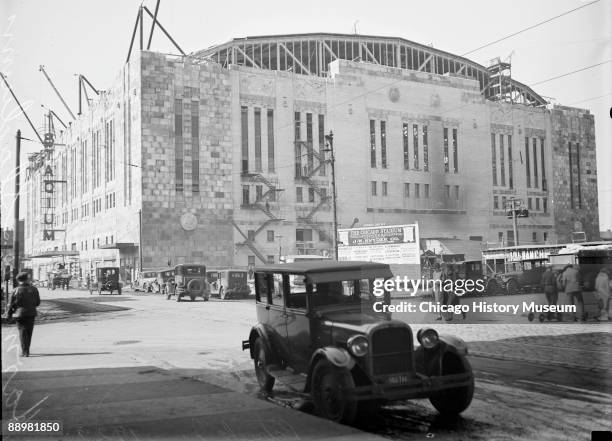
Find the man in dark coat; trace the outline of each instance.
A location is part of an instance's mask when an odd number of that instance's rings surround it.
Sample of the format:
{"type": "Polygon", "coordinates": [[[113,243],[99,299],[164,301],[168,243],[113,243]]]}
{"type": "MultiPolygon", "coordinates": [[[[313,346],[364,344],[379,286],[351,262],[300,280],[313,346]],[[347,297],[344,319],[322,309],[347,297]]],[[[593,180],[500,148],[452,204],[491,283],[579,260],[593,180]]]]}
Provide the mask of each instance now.
{"type": "Polygon", "coordinates": [[[29,273],[22,272],[17,275],[18,286],[14,291],[7,306],[7,315],[14,317],[16,319],[22,351],[20,356],[28,357],[30,353],[30,347],[33,331],[35,318],[37,314],[36,307],[40,305],[40,298],[38,290],[30,284],[29,273]]]}

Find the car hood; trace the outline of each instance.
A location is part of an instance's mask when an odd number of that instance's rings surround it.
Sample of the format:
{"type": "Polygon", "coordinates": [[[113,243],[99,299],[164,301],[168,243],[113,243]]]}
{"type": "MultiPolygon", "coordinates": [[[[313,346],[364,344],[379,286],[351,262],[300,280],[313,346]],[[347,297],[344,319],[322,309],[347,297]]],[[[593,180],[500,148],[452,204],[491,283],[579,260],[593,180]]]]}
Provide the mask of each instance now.
{"type": "Polygon", "coordinates": [[[357,333],[368,333],[374,327],[382,322],[389,322],[383,313],[376,313],[369,309],[356,308],[351,310],[326,311],[322,313],[323,324],[332,328],[334,332],[342,330],[357,333]]]}

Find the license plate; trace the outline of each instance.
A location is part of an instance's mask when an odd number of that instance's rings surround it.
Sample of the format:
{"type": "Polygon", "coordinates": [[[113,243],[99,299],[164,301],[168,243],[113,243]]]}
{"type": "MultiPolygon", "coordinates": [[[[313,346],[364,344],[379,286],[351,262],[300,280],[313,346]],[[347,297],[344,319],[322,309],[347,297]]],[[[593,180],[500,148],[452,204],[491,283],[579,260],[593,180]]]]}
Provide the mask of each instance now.
{"type": "Polygon", "coordinates": [[[396,375],[388,377],[387,376],[386,383],[389,384],[399,384],[408,383],[410,379],[408,375],[396,375]]]}

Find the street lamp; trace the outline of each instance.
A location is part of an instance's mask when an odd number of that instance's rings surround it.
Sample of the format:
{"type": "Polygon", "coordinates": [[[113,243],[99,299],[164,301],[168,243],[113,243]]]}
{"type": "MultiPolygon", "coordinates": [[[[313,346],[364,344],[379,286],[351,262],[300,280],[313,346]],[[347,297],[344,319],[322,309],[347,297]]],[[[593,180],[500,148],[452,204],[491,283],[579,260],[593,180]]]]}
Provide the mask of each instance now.
{"type": "Polygon", "coordinates": [[[333,145],[333,133],[331,130],[328,135],[325,135],[325,139],[328,147],[325,151],[331,152],[332,185],[332,194],[333,216],[333,241],[334,255],[336,262],[338,259],[338,252],[337,229],[337,197],[336,190],[335,167],[335,157],[333,145]]]}

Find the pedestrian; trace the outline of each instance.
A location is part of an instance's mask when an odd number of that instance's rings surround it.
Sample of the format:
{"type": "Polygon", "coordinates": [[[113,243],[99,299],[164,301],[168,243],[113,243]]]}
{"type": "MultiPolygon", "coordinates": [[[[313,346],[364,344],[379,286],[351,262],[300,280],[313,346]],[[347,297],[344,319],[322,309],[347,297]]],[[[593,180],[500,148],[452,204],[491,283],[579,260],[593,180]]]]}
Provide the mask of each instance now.
{"type": "Polygon", "coordinates": [[[602,267],[599,272],[595,280],[595,289],[600,302],[600,311],[601,311],[599,319],[600,320],[606,321],[610,319],[610,299],[611,295],[610,282],[610,275],[612,275],[612,270],[609,268],[602,267]]]}
{"type": "MultiPolygon", "coordinates": [[[[556,305],[558,300],[557,281],[556,282],[557,277],[556,273],[552,269],[552,265],[547,264],[544,272],[541,278],[541,285],[546,297],[548,305],[556,305]]],[[[552,317],[552,313],[549,313],[548,315],[549,321],[552,317]]]]}
{"type": "Polygon", "coordinates": [[[87,289],[90,293],[90,295],[92,294],[91,283],[91,278],[89,272],[86,275],[86,283],[87,289]]]}
{"type": "Polygon", "coordinates": [[[583,300],[581,286],[581,278],[578,265],[574,264],[575,265],[568,265],[561,276],[561,284],[564,290],[567,304],[576,306],[576,311],[573,315],[574,321],[578,321],[579,317],[584,322],[583,309],[583,300]]]}
{"type": "Polygon", "coordinates": [[[442,290],[442,270],[439,263],[435,263],[432,273],[433,286],[434,296],[434,300],[438,306],[438,308],[436,320],[441,320],[442,316],[441,312],[439,308],[443,301],[442,290]]]}
{"type": "Polygon", "coordinates": [[[36,307],[40,305],[40,297],[37,288],[32,286],[29,273],[25,272],[20,272],[16,278],[18,286],[14,291],[7,306],[7,316],[15,318],[17,325],[21,346],[21,357],[28,357],[30,354],[30,347],[33,331],[35,318],[37,314],[36,307]]]}

